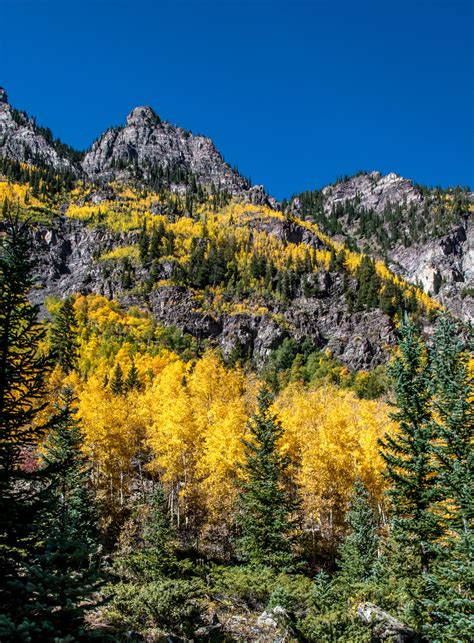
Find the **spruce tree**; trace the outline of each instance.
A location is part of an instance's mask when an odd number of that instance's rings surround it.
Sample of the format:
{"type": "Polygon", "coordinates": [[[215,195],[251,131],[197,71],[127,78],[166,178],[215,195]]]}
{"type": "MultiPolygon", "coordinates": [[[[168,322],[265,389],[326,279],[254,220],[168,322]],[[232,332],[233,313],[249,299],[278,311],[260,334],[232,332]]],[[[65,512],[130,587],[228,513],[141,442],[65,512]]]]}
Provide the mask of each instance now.
{"type": "Polygon", "coordinates": [[[72,418],[72,390],[66,389],[61,396],[59,412],[60,421],[56,421],[43,446],[42,467],[48,471],[50,483],[46,493],[46,501],[36,520],[36,528],[42,539],[43,545],[26,567],[25,582],[25,599],[21,609],[22,618],[21,631],[27,630],[34,640],[80,640],[86,637],[84,626],[84,615],[87,610],[95,606],[90,597],[99,586],[97,515],[95,509],[88,464],[82,452],[82,434],[77,424],[72,418]]]}
{"type": "Polygon", "coordinates": [[[438,476],[440,492],[438,511],[442,519],[443,535],[435,544],[434,551],[436,556],[429,578],[429,591],[426,604],[431,613],[430,622],[426,628],[427,634],[436,640],[470,641],[474,639],[474,610],[473,606],[474,576],[474,445],[473,383],[468,361],[472,353],[472,333],[468,345],[464,345],[457,334],[455,325],[448,317],[444,317],[439,324],[435,337],[432,358],[432,390],[434,410],[433,423],[434,431],[433,452],[438,476]]]}
{"type": "Polygon", "coordinates": [[[340,548],[340,578],[345,582],[351,585],[370,580],[374,575],[378,554],[379,540],[376,514],[372,505],[369,494],[361,479],[359,477],[355,482],[347,516],[347,522],[350,530],[340,548]]]}
{"type": "Polygon", "coordinates": [[[430,389],[428,356],[424,341],[418,334],[413,323],[406,318],[401,327],[401,339],[398,353],[391,367],[391,372],[394,382],[398,411],[392,415],[399,427],[397,431],[384,437],[381,454],[386,464],[386,474],[390,487],[388,491],[391,513],[390,548],[390,570],[394,577],[392,582],[397,585],[406,616],[419,632],[427,618],[424,603],[426,592],[426,582],[432,556],[432,544],[440,533],[437,518],[432,508],[439,495],[437,474],[433,465],[431,448],[432,432],[431,393],[430,389]]]}
{"type": "Polygon", "coordinates": [[[44,379],[50,367],[49,359],[39,351],[45,335],[44,329],[37,321],[38,308],[29,302],[28,293],[33,283],[28,227],[15,218],[7,218],[6,236],[0,238],[0,579],[0,602],[6,618],[10,615],[15,616],[21,598],[15,590],[15,582],[23,572],[21,564],[39,542],[32,528],[32,523],[41,505],[41,475],[36,466],[27,466],[28,458],[34,458],[34,449],[47,428],[38,421],[39,415],[46,407],[44,379]]]}
{"type": "Polygon", "coordinates": [[[114,370],[113,375],[110,386],[111,392],[112,390],[113,395],[119,395],[123,393],[124,386],[123,377],[123,372],[121,367],[119,363],[117,363],[114,370]]]}
{"type": "Polygon", "coordinates": [[[139,255],[141,263],[145,266],[148,262],[150,257],[150,239],[147,230],[146,222],[144,222],[138,238],[139,255]]]}
{"type": "Polygon", "coordinates": [[[129,370],[124,384],[124,388],[126,391],[137,390],[141,388],[141,383],[139,377],[137,368],[134,362],[129,370]]]}
{"type": "Polygon", "coordinates": [[[243,469],[245,479],[241,487],[238,505],[237,520],[242,532],[238,545],[240,555],[243,560],[252,564],[272,566],[281,569],[293,569],[295,564],[293,549],[293,535],[295,524],[295,514],[299,505],[291,496],[285,487],[285,479],[289,463],[288,458],[279,453],[278,444],[283,434],[283,429],[278,419],[270,410],[271,398],[267,389],[263,387],[259,390],[257,410],[248,425],[249,439],[244,440],[245,458],[243,469]]]}
{"type": "Polygon", "coordinates": [[[52,356],[66,374],[74,369],[77,361],[78,351],[77,328],[77,322],[72,298],[68,297],[63,302],[55,318],[51,331],[51,339],[50,344],[52,356]]]}

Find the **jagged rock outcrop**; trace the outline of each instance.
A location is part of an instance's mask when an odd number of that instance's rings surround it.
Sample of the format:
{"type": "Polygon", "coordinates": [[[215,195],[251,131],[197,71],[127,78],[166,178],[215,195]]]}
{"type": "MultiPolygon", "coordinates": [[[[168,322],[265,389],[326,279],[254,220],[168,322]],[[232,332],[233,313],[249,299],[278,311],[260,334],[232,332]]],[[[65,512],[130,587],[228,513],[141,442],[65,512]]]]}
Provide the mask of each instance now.
{"type": "Polygon", "coordinates": [[[372,625],[373,629],[372,634],[372,640],[376,643],[386,641],[390,641],[393,643],[413,643],[420,640],[415,631],[377,606],[371,603],[361,603],[357,608],[357,617],[362,623],[372,625]]]}
{"type": "Polygon", "coordinates": [[[193,173],[201,184],[208,186],[219,186],[232,194],[240,193],[249,187],[247,181],[228,166],[210,139],[203,136],[196,136],[185,130],[160,119],[150,107],[137,107],[128,115],[125,127],[109,129],[93,144],[91,150],[87,152],[82,163],[83,170],[90,178],[108,180],[128,176],[131,168],[138,166],[146,177],[150,170],[159,166],[164,169],[176,170],[178,168],[193,173]]]}
{"type": "Polygon", "coordinates": [[[76,174],[79,172],[71,160],[60,154],[55,148],[54,143],[47,133],[47,130],[42,130],[36,126],[35,121],[27,116],[24,112],[20,112],[10,106],[5,89],[0,88],[0,155],[15,161],[24,162],[30,164],[37,164],[61,171],[66,171],[76,174]]]}
{"type": "Polygon", "coordinates": [[[357,200],[358,208],[372,209],[378,213],[382,213],[387,204],[403,204],[407,206],[414,205],[418,207],[422,206],[424,199],[422,192],[409,180],[394,173],[384,175],[376,171],[367,174],[363,173],[353,177],[346,181],[337,183],[334,185],[325,187],[322,191],[325,198],[324,208],[328,212],[339,203],[357,200]]]}
{"type": "Polygon", "coordinates": [[[389,253],[390,262],[389,267],[414,283],[420,283],[425,291],[432,294],[454,313],[462,318],[474,322],[474,230],[471,224],[454,228],[449,234],[437,239],[412,246],[408,248],[400,247],[389,253]]]}

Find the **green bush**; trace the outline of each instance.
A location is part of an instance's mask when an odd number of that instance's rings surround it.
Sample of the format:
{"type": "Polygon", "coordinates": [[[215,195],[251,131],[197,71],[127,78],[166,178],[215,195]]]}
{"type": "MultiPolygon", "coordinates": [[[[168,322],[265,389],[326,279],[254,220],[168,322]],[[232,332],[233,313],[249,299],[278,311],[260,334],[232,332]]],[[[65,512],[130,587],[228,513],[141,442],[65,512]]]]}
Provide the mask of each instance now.
{"type": "Polygon", "coordinates": [[[142,632],[152,628],[156,628],[178,634],[190,635],[201,623],[201,607],[199,598],[201,593],[202,586],[199,581],[177,580],[164,578],[142,585],[131,583],[118,583],[111,588],[113,593],[107,613],[108,619],[111,623],[121,628],[130,628],[142,632]]]}
{"type": "Polygon", "coordinates": [[[228,568],[217,567],[212,570],[210,578],[213,593],[225,596],[230,600],[244,602],[249,608],[258,610],[279,605],[290,611],[303,610],[308,605],[312,594],[312,581],[304,575],[279,573],[270,568],[262,567],[241,566],[228,568]]]}

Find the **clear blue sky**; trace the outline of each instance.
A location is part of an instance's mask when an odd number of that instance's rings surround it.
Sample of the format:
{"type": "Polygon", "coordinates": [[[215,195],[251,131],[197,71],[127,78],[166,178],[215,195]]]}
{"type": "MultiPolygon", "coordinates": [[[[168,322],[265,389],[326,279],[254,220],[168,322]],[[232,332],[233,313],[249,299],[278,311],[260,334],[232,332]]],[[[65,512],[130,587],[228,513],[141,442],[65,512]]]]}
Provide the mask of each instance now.
{"type": "Polygon", "coordinates": [[[428,185],[469,184],[474,189],[474,87],[473,0],[349,1],[205,0],[165,2],[158,0],[0,0],[0,85],[4,85],[14,106],[29,112],[64,141],[78,148],[86,148],[107,126],[122,123],[133,106],[149,103],[161,117],[199,133],[209,134],[229,163],[280,198],[304,189],[318,187],[360,169],[394,171],[428,185]]]}

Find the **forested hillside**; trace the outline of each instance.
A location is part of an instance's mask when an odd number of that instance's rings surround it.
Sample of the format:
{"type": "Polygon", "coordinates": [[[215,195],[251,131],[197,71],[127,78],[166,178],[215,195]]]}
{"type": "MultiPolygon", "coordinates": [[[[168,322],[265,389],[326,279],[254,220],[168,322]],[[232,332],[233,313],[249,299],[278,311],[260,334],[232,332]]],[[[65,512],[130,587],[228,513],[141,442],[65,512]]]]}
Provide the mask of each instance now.
{"type": "Polygon", "coordinates": [[[0,639],[7,641],[157,640],[326,641],[471,641],[474,634],[472,615],[473,496],[472,335],[470,326],[450,315],[423,288],[400,276],[357,238],[331,229],[302,198],[304,211],[283,207],[228,167],[210,141],[164,123],[148,108],[133,109],[125,127],[107,131],[85,155],[75,154],[25,115],[17,114],[0,95],[0,208],[0,563],[1,591],[0,639]]]}
{"type": "Polygon", "coordinates": [[[474,194],[468,187],[432,188],[418,185],[393,173],[383,176],[378,172],[361,172],[355,176],[338,179],[336,183],[319,190],[302,192],[283,204],[284,208],[318,224],[323,232],[343,241],[351,247],[381,258],[396,272],[414,283],[419,283],[427,292],[459,314],[472,321],[474,315],[472,282],[474,273],[472,215],[474,208],[474,194]]]}

